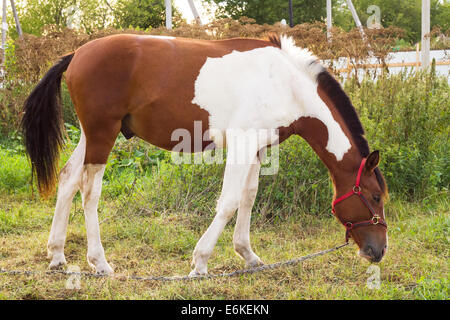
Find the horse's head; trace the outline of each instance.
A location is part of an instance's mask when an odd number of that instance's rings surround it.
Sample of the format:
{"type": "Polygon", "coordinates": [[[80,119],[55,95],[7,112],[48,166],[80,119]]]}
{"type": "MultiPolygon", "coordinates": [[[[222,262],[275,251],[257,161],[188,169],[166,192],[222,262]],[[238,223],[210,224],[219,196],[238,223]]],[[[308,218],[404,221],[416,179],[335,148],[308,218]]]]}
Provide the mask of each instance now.
{"type": "Polygon", "coordinates": [[[336,186],[336,193],[337,197],[333,202],[333,212],[337,218],[346,227],[346,239],[351,238],[356,242],[359,247],[359,255],[367,259],[372,262],[380,262],[387,250],[387,245],[388,241],[387,232],[387,225],[385,221],[384,210],[384,201],[387,196],[387,188],[382,175],[378,168],[379,158],[379,151],[374,151],[368,157],[363,159],[361,163],[355,179],[355,172],[349,173],[345,183],[336,186]]]}

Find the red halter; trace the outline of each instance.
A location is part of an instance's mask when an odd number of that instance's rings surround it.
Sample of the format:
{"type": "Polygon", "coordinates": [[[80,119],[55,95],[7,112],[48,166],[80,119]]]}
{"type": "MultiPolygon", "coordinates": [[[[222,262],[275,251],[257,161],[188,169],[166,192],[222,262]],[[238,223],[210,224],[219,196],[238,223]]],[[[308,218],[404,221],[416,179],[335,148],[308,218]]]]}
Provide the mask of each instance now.
{"type": "Polygon", "coordinates": [[[362,193],[361,190],[360,183],[362,172],[366,162],[366,158],[363,158],[358,172],[356,180],[355,185],[352,190],[340,197],[334,200],[332,204],[332,213],[336,216],[335,209],[335,205],[339,203],[353,195],[357,195],[369,210],[372,216],[371,220],[367,220],[359,222],[343,222],[338,218],[339,221],[343,224],[346,229],[346,242],[348,242],[350,235],[350,231],[356,228],[366,226],[375,225],[379,225],[387,228],[387,224],[385,220],[376,213],[362,193]]]}

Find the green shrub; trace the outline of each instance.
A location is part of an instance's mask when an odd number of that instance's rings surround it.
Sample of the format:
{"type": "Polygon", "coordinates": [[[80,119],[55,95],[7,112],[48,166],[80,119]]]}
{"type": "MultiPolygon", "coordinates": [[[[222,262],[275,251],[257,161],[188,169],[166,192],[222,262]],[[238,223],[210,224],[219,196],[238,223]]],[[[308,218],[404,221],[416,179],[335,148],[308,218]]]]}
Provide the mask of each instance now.
{"type": "Polygon", "coordinates": [[[14,148],[10,149],[6,149],[0,145],[0,192],[7,192],[11,194],[29,192],[31,189],[30,185],[31,181],[30,168],[26,156],[21,152],[16,152],[14,148]]]}
{"type": "Polygon", "coordinates": [[[447,78],[437,78],[432,69],[431,72],[408,73],[404,72],[398,75],[384,75],[377,81],[364,80],[359,86],[354,82],[350,81],[346,83],[346,90],[349,94],[355,107],[359,112],[366,131],[367,138],[372,149],[380,149],[382,158],[381,168],[387,180],[391,193],[405,197],[409,200],[417,199],[444,189],[448,189],[450,175],[448,162],[449,130],[448,124],[450,119],[449,106],[449,86],[447,78]]]}

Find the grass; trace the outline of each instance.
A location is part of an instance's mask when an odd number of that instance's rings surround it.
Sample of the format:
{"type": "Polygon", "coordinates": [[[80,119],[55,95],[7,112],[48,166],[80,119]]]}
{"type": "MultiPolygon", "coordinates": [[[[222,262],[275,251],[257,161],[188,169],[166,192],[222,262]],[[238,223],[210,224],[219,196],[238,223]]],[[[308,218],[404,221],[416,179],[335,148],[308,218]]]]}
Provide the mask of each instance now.
{"type": "MultiPolygon", "coordinates": [[[[356,246],[346,247],[338,251],[307,261],[295,266],[232,278],[167,283],[138,281],[134,280],[81,278],[81,289],[66,289],[67,276],[59,275],[40,276],[0,275],[0,299],[7,299],[449,299],[448,259],[449,255],[449,234],[448,197],[443,197],[431,206],[426,207],[396,201],[388,204],[386,210],[389,223],[389,250],[386,257],[379,265],[381,272],[381,289],[369,289],[366,285],[369,263],[356,256],[356,246]]],[[[154,276],[186,275],[190,270],[191,255],[197,241],[210,222],[210,217],[171,213],[146,215],[120,210],[114,201],[102,201],[100,212],[101,228],[106,255],[117,274],[154,276]]],[[[0,207],[0,268],[22,270],[29,269],[45,271],[49,262],[46,258],[46,243],[50,229],[54,201],[41,202],[14,195],[2,195],[0,207]]],[[[270,263],[290,259],[331,247],[343,241],[343,228],[331,217],[317,217],[306,215],[297,219],[292,217],[287,220],[269,223],[259,218],[252,225],[252,245],[255,251],[265,262],[270,263]]],[[[65,252],[69,265],[76,265],[83,271],[91,271],[86,261],[86,240],[83,213],[78,199],[72,209],[65,252]]],[[[245,267],[243,261],[234,254],[232,243],[233,221],[225,229],[209,262],[209,272],[214,273],[228,272],[245,267]]]]}

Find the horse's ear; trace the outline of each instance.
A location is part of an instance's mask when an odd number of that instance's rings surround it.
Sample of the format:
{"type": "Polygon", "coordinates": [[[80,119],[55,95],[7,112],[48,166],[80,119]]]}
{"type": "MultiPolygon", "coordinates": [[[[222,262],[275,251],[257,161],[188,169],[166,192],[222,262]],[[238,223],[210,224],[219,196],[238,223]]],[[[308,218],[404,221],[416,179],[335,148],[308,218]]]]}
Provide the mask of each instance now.
{"type": "Polygon", "coordinates": [[[377,150],[369,154],[366,161],[365,168],[367,171],[368,172],[372,173],[374,169],[378,166],[380,159],[379,151],[377,150]]]}

